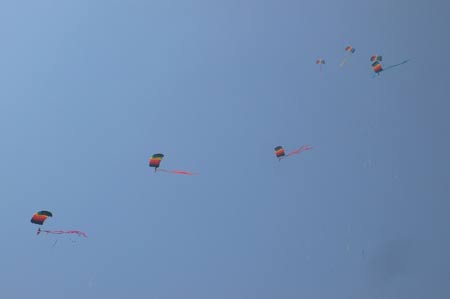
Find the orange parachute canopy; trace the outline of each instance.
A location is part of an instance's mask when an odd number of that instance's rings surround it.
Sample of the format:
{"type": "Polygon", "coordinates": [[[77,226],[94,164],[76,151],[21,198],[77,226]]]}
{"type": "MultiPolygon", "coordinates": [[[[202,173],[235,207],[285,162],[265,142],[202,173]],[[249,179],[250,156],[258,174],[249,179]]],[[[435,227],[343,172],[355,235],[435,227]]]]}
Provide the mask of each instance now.
{"type": "Polygon", "coordinates": [[[156,172],[156,169],[159,167],[162,160],[164,156],[162,153],[158,153],[153,155],[152,156],[149,161],[149,167],[154,167],[156,172]]]}
{"type": "Polygon", "coordinates": [[[39,225],[43,225],[43,224],[48,217],[52,217],[52,213],[48,211],[39,211],[34,214],[31,219],[31,223],[37,224],[39,225]]]}

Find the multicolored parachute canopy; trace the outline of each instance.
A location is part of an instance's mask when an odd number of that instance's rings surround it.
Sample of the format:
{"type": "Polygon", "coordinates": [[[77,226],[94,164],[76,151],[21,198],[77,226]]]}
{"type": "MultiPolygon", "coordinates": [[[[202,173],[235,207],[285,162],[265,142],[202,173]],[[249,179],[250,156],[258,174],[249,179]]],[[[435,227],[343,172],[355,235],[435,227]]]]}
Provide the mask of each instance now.
{"type": "Polygon", "coordinates": [[[289,157],[295,155],[299,154],[305,151],[313,149],[312,148],[312,147],[308,145],[303,145],[301,147],[291,151],[287,154],[285,152],[284,148],[281,146],[279,146],[275,147],[275,153],[277,158],[281,161],[281,159],[289,157]]]}
{"type": "Polygon", "coordinates": [[[149,167],[155,167],[155,170],[159,167],[162,159],[163,159],[164,155],[160,153],[156,154],[155,154],[150,158],[149,163],[149,167]]]}
{"type": "Polygon", "coordinates": [[[34,214],[31,219],[31,223],[37,224],[39,225],[43,225],[43,224],[48,217],[52,217],[52,213],[48,211],[39,211],[34,214]]]}
{"type": "Polygon", "coordinates": [[[380,63],[377,61],[376,61],[372,64],[372,68],[375,73],[378,74],[382,71],[383,71],[383,69],[381,63],[380,63]]]}
{"type": "Polygon", "coordinates": [[[278,146],[274,148],[276,156],[276,157],[280,159],[281,157],[285,156],[285,151],[283,147],[282,146],[278,146]]]}
{"type": "Polygon", "coordinates": [[[393,65],[389,65],[383,68],[380,62],[378,62],[382,60],[380,59],[381,60],[374,61],[372,64],[372,68],[374,72],[378,75],[380,75],[380,73],[390,69],[395,68],[404,64],[408,62],[410,60],[408,59],[403,61],[399,63],[393,65]]]}
{"type": "Polygon", "coordinates": [[[345,48],[345,52],[346,51],[350,53],[354,53],[355,51],[355,50],[352,46],[348,46],[345,48]]]}
{"type": "Polygon", "coordinates": [[[347,46],[345,49],[345,50],[347,53],[347,54],[342,61],[340,65],[341,67],[344,66],[344,65],[349,57],[354,53],[355,53],[355,49],[351,46],[347,46]]]}
{"type": "Polygon", "coordinates": [[[163,160],[164,155],[160,153],[156,154],[155,154],[150,158],[149,163],[149,167],[154,167],[156,172],[158,168],[158,172],[163,172],[175,174],[190,175],[196,175],[199,173],[188,172],[190,171],[178,170],[171,170],[163,169],[159,168],[162,158],[163,160]]]}
{"type": "Polygon", "coordinates": [[[322,65],[326,64],[325,63],[325,60],[321,58],[320,58],[316,60],[316,65],[317,63],[320,67],[320,71],[322,71],[322,65]]]}
{"type": "Polygon", "coordinates": [[[377,61],[382,61],[382,56],[374,55],[372,57],[371,55],[370,61],[374,62],[377,61]]]}

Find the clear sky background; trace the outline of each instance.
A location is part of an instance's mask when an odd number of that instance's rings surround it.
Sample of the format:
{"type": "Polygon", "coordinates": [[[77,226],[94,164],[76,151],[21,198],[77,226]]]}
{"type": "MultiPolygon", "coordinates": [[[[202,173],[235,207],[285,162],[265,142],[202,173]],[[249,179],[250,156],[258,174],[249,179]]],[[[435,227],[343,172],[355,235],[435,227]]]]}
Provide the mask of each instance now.
{"type": "Polygon", "coordinates": [[[3,1],[0,5],[0,65],[1,201],[3,237],[1,244],[0,290],[3,298],[152,298],[159,299],[328,298],[409,299],[450,297],[449,177],[450,163],[449,125],[450,1],[279,1],[236,0],[150,1],[43,1],[3,1]],[[75,229],[87,232],[88,238],[36,234],[37,227],[29,222],[33,212],[49,209],[55,215],[44,224],[45,229],[75,229]],[[157,151],[166,154],[161,168],[200,172],[199,177],[156,173],[148,167],[148,158],[157,151]],[[411,58],[410,62],[373,78],[369,57],[375,53],[382,55],[385,67],[411,58]],[[308,143],[314,149],[278,162],[272,148],[281,144],[289,151],[308,143]],[[347,44],[353,46],[357,52],[340,68],[347,44]],[[327,61],[321,73],[314,61],[321,56],[327,61]]]}

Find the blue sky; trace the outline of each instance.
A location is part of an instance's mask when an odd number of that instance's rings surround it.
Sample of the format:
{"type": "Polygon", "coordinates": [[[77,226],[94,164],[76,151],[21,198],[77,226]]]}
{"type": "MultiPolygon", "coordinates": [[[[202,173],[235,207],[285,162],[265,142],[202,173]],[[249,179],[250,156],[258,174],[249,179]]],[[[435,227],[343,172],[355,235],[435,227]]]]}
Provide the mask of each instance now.
{"type": "Polygon", "coordinates": [[[449,183],[450,158],[448,85],[449,43],[448,1],[380,1],[373,3],[358,1],[7,1],[0,4],[1,66],[0,110],[2,202],[4,232],[0,276],[2,294],[8,298],[176,298],[446,298],[450,297],[449,183]],[[36,234],[36,227],[28,221],[35,211],[49,209],[55,216],[44,224],[46,229],[77,229],[87,232],[88,239],[36,234]],[[165,154],[162,168],[187,170],[201,173],[194,177],[155,173],[147,165],[149,156],[160,151],[165,154]],[[387,66],[411,58],[409,63],[372,78],[369,57],[377,52],[387,66]],[[281,144],[289,151],[304,144],[311,144],[314,149],[278,162],[272,148],[281,144]],[[342,68],[338,67],[350,43],[357,51],[342,68]],[[321,73],[314,61],[321,56],[327,61],[321,73]]]}

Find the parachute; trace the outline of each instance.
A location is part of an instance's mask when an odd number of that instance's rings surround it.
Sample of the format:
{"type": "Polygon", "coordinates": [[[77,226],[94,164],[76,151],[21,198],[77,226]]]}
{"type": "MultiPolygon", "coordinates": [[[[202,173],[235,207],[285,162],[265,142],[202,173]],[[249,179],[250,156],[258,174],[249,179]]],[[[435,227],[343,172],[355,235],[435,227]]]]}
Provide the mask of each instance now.
{"type": "Polygon", "coordinates": [[[285,151],[283,147],[282,146],[278,146],[274,148],[276,156],[280,161],[285,155],[285,151]]]}
{"type": "Polygon", "coordinates": [[[303,145],[301,147],[290,152],[286,155],[285,152],[284,148],[282,146],[278,146],[274,148],[276,156],[279,160],[279,162],[282,158],[286,158],[294,155],[299,154],[304,151],[306,151],[311,149],[313,148],[308,145],[303,145]]]}
{"type": "MultiPolygon", "coordinates": [[[[34,214],[31,219],[31,223],[42,225],[48,217],[53,217],[52,213],[48,211],[39,211],[34,214]]],[[[40,228],[38,228],[37,235],[38,235],[42,232],[44,232],[48,234],[76,234],[80,236],[87,237],[87,234],[83,232],[75,230],[61,231],[63,230],[44,230],[40,228]]]]}
{"type": "Polygon", "coordinates": [[[322,71],[322,65],[325,64],[325,60],[320,58],[316,60],[316,64],[320,65],[320,71],[322,71]]]}
{"type": "Polygon", "coordinates": [[[382,71],[383,71],[383,69],[381,63],[378,62],[380,61],[374,61],[376,62],[372,63],[372,68],[375,73],[378,74],[382,71]]]}
{"type": "Polygon", "coordinates": [[[160,165],[162,158],[163,160],[164,155],[160,153],[152,155],[152,156],[149,161],[149,167],[155,167],[155,173],[157,169],[160,165]]]}
{"type": "Polygon", "coordinates": [[[355,49],[351,46],[348,46],[345,48],[345,52],[346,51],[350,53],[355,53],[355,49]]]}
{"type": "Polygon", "coordinates": [[[48,217],[52,217],[53,216],[51,212],[47,211],[40,211],[33,214],[33,215],[31,219],[31,223],[37,224],[39,225],[43,225],[45,221],[48,217]]]}
{"type": "Polygon", "coordinates": [[[382,56],[376,55],[376,54],[372,56],[371,55],[370,61],[374,62],[377,61],[382,61],[382,56]]]}
{"type": "MultiPolygon", "coordinates": [[[[149,163],[149,167],[154,167],[156,172],[160,165],[161,161],[164,156],[162,153],[157,153],[159,154],[155,154],[150,158],[149,163]]],[[[158,171],[175,174],[190,175],[195,175],[197,174],[192,172],[180,170],[173,170],[159,169],[158,171]]]]}
{"type": "Polygon", "coordinates": [[[409,60],[410,59],[405,60],[400,63],[388,66],[388,67],[383,68],[381,63],[379,62],[382,61],[382,56],[374,55],[370,58],[370,61],[373,61],[372,66],[372,70],[376,73],[374,74],[380,75],[380,73],[389,69],[397,67],[408,62],[409,60]]]}
{"type": "Polygon", "coordinates": [[[354,48],[351,46],[347,46],[345,49],[345,50],[347,53],[347,54],[342,61],[340,65],[342,67],[346,62],[349,57],[354,53],[355,53],[355,48],[354,48]]]}

